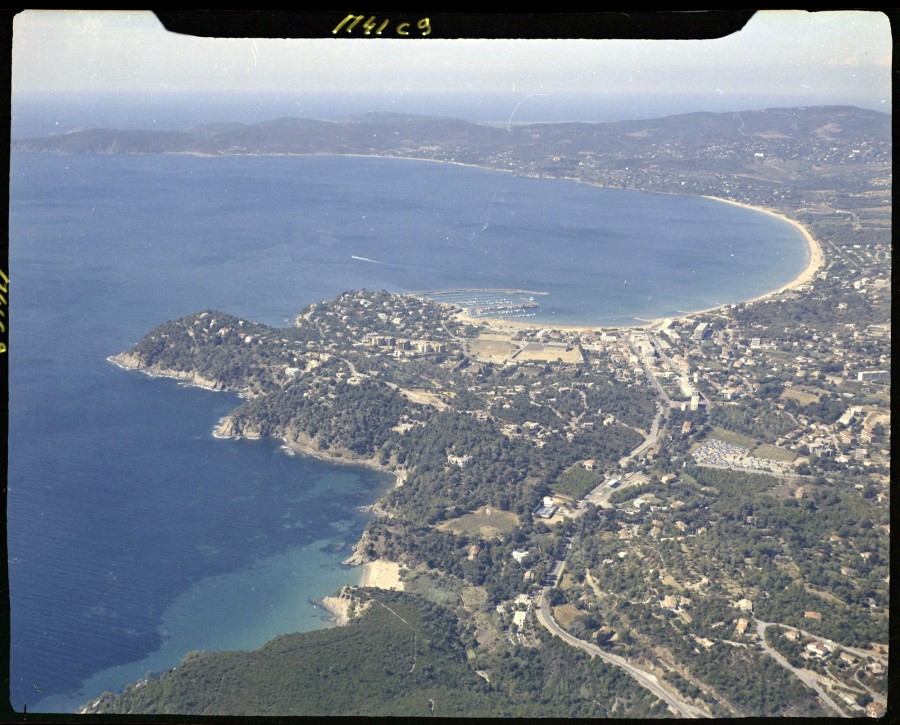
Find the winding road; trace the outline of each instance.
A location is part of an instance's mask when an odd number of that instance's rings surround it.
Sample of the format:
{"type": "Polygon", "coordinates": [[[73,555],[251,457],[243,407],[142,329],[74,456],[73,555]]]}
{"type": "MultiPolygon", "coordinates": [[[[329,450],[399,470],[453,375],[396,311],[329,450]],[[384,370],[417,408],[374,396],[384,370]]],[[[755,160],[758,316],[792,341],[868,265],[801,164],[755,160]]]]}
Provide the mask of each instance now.
{"type": "MultiPolygon", "coordinates": [[[[592,657],[596,656],[613,665],[622,668],[641,685],[665,702],[683,718],[707,718],[709,715],[695,707],[681,701],[661,686],[657,677],[627,662],[623,657],[606,652],[597,646],[575,637],[562,629],[554,619],[551,612],[548,597],[551,586],[542,589],[538,605],[535,610],[539,622],[550,632],[572,646],[582,649],[592,657]]],[[[565,565],[565,560],[559,560],[555,564],[550,574],[555,585],[559,580],[565,565]]]]}
{"type": "Polygon", "coordinates": [[[875,654],[871,651],[861,649],[837,643],[831,640],[791,625],[788,625],[775,622],[765,622],[757,620],[758,626],[761,624],[764,630],[770,626],[779,626],[797,631],[801,634],[810,639],[820,640],[829,646],[838,647],[863,659],[870,658],[876,660],[886,667],[888,666],[888,659],[875,654]]]}
{"type": "Polygon", "coordinates": [[[779,653],[766,642],[765,635],[765,630],[774,623],[764,622],[756,619],[756,627],[763,650],[784,668],[788,670],[809,687],[815,691],[820,699],[841,717],[849,717],[824,691],[819,684],[818,678],[814,673],[802,671],[794,667],[779,653]]]}

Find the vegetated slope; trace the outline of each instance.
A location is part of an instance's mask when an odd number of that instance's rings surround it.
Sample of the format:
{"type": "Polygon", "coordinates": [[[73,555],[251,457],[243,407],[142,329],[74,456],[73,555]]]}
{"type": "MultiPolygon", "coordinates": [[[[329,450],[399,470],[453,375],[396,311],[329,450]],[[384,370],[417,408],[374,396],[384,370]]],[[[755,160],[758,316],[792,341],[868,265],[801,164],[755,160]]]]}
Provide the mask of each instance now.
{"type": "Polygon", "coordinates": [[[500,154],[518,162],[539,160],[575,163],[577,153],[607,153],[617,156],[639,155],[652,149],[656,163],[666,163],[676,158],[706,159],[714,165],[735,150],[718,144],[741,144],[749,148],[765,144],[789,151],[798,158],[822,145],[823,149],[858,141],[870,136],[886,137],[890,135],[891,115],[848,106],[826,106],[721,113],[699,112],[646,120],[599,123],[542,123],[503,128],[481,125],[458,119],[390,114],[366,114],[336,121],[284,118],[252,124],[212,123],[177,132],[100,129],[78,130],[42,138],[15,139],[13,150],[70,153],[161,153],[172,152],[218,154],[267,153],[348,153],[410,155],[425,158],[446,158],[448,154],[456,155],[455,160],[487,160],[500,154]]]}
{"type": "MultiPolygon", "coordinates": [[[[156,714],[262,716],[472,716],[548,716],[560,713],[558,701],[564,696],[568,714],[597,717],[610,714],[607,707],[595,701],[618,675],[589,661],[586,656],[578,657],[574,670],[564,662],[573,653],[562,644],[551,644],[525,662],[520,678],[491,685],[468,666],[457,619],[447,610],[420,597],[364,588],[353,595],[365,610],[343,627],[282,636],[253,652],[190,653],[178,667],[130,686],[120,695],[105,693],[84,710],[93,714],[156,714]]],[[[631,702],[644,713],[657,712],[641,690],[625,679],[619,707],[631,702]]]]}

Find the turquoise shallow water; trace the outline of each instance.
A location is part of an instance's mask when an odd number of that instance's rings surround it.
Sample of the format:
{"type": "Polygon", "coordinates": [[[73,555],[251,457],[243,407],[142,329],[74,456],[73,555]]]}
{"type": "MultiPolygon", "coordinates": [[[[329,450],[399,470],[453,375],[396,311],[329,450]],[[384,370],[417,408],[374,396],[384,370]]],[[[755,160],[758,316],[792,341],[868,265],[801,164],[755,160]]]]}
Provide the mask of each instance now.
{"type": "Polygon", "coordinates": [[[215,440],[210,434],[215,422],[239,402],[236,398],[120,370],[105,361],[162,321],[211,307],[272,324],[287,324],[304,305],[361,287],[394,291],[469,288],[518,288],[542,291],[538,320],[587,324],[624,322],[753,297],[786,282],[805,266],[806,250],[796,230],[767,216],[708,200],[638,194],[423,162],[360,158],[56,156],[13,154],[11,166],[10,269],[15,291],[10,312],[10,409],[8,531],[11,622],[11,702],[16,709],[61,711],[154,670],[174,666],[187,650],[255,647],[281,632],[325,626],[321,613],[307,602],[359,577],[339,566],[366,523],[356,507],[371,503],[388,484],[381,475],[281,453],[277,442],[215,440]]]}

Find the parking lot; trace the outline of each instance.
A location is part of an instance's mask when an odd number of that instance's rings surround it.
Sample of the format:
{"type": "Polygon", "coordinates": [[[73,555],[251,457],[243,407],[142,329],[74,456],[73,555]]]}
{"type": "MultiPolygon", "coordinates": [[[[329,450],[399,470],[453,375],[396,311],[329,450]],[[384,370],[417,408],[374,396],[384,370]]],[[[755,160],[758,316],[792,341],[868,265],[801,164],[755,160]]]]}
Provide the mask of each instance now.
{"type": "Polygon", "coordinates": [[[700,465],[705,465],[729,468],[736,468],[784,474],[793,472],[792,467],[779,461],[749,455],[751,449],[714,438],[709,438],[694,450],[692,454],[696,462],[700,465]]]}

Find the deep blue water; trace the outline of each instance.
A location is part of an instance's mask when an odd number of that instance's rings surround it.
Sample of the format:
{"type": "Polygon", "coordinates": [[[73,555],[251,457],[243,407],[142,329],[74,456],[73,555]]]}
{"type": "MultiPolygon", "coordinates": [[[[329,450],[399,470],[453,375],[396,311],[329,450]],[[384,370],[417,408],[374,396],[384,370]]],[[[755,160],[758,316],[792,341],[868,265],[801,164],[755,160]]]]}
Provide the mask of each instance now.
{"type": "Polygon", "coordinates": [[[10,225],[10,412],[8,526],[11,621],[11,703],[17,709],[60,711],[154,671],[174,666],[188,649],[254,648],[279,633],[325,626],[321,613],[307,602],[356,579],[329,545],[357,539],[366,521],[355,507],[374,501],[388,483],[374,473],[281,454],[275,441],[216,441],[210,430],[238,399],[119,369],[105,361],[162,321],[210,307],[271,324],[285,324],[305,305],[360,287],[398,291],[471,287],[545,290],[539,319],[573,323],[616,323],[749,298],[784,284],[804,267],[807,251],[796,229],[764,215],[708,200],[593,189],[570,182],[527,179],[476,169],[398,160],[320,157],[58,156],[15,153],[11,160],[10,225]]]}

